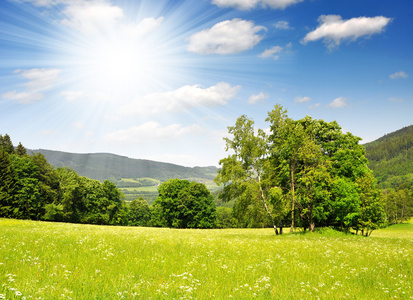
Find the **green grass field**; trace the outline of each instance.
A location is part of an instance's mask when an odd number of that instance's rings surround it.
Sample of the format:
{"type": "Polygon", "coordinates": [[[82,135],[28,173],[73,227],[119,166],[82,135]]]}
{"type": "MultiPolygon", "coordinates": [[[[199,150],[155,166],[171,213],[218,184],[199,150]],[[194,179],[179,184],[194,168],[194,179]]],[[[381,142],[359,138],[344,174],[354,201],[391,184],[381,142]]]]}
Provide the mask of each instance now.
{"type": "Polygon", "coordinates": [[[307,234],[298,233],[275,236],[272,229],[181,230],[158,228],[113,227],[0,219],[0,299],[229,299],[413,299],[413,223],[406,223],[375,231],[369,238],[339,233],[329,229],[307,234]]]}

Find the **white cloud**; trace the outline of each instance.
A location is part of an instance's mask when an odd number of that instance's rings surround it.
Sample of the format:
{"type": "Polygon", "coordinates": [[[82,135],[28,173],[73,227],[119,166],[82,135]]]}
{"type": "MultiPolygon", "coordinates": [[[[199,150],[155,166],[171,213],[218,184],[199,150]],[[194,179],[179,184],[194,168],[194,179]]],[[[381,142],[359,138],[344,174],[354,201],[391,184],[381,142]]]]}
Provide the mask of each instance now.
{"type": "Polygon", "coordinates": [[[236,19],[223,21],[214,25],[213,27],[201,31],[194,34],[189,37],[188,51],[203,54],[230,54],[239,53],[251,49],[262,40],[263,36],[256,33],[266,29],[264,26],[255,26],[253,22],[235,18],[236,19]]]}
{"type": "Polygon", "coordinates": [[[391,97],[387,99],[389,100],[387,101],[391,102],[395,102],[400,103],[404,102],[404,99],[395,97],[391,97]]]}
{"type": "Polygon", "coordinates": [[[254,8],[259,2],[259,0],[213,0],[212,3],[220,7],[232,7],[243,10],[246,10],[254,8]]]}
{"type": "Polygon", "coordinates": [[[295,98],[294,101],[296,103],[305,103],[311,101],[311,98],[309,97],[305,97],[299,96],[295,98]]]}
{"type": "Polygon", "coordinates": [[[108,101],[112,99],[109,95],[100,92],[96,92],[90,93],[92,92],[76,91],[62,91],[60,95],[64,97],[66,101],[71,102],[79,100],[100,101],[108,101]]]}
{"type": "Polygon", "coordinates": [[[343,97],[339,97],[335,99],[329,104],[330,107],[337,108],[342,108],[346,106],[347,104],[347,100],[343,97]]]}
{"type": "Polygon", "coordinates": [[[32,69],[23,71],[19,70],[15,73],[21,74],[22,77],[29,80],[28,82],[24,84],[28,89],[37,91],[50,89],[57,79],[59,74],[61,73],[61,70],[55,69],[49,69],[43,68],[41,69],[32,69]]]}
{"type": "Polygon", "coordinates": [[[287,21],[279,21],[275,24],[274,25],[276,29],[286,30],[291,29],[292,29],[287,21]]]}
{"type": "Polygon", "coordinates": [[[314,109],[320,107],[320,103],[315,103],[317,104],[311,105],[309,107],[310,109],[314,109]]]}
{"type": "Polygon", "coordinates": [[[138,23],[132,23],[126,24],[122,23],[124,15],[123,9],[118,6],[99,0],[93,0],[89,1],[83,0],[22,0],[25,2],[29,2],[36,6],[40,6],[49,7],[57,5],[63,5],[62,15],[65,17],[60,22],[64,25],[75,29],[84,34],[89,35],[98,33],[111,31],[116,32],[121,35],[125,35],[131,38],[139,37],[153,31],[160,26],[164,18],[162,17],[156,18],[146,18],[138,23]]]}
{"type": "Polygon", "coordinates": [[[29,2],[36,6],[52,6],[61,3],[66,2],[63,0],[23,0],[23,2],[29,2]]]}
{"type": "Polygon", "coordinates": [[[264,6],[269,6],[270,8],[277,9],[284,9],[289,6],[295,4],[305,1],[303,0],[261,0],[261,2],[263,5],[264,6]]]}
{"type": "Polygon", "coordinates": [[[104,141],[112,143],[133,144],[138,144],[173,140],[188,135],[199,135],[205,132],[199,125],[194,125],[185,127],[180,124],[174,124],[167,126],[163,126],[157,122],[151,121],[138,126],[133,126],[133,127],[112,132],[107,134],[103,137],[104,141]]]}
{"type": "Polygon", "coordinates": [[[149,94],[137,99],[131,103],[121,107],[119,112],[122,114],[157,114],[163,112],[178,112],[200,106],[211,107],[219,105],[222,106],[228,103],[238,92],[241,87],[239,86],[232,86],[225,82],[221,82],[208,88],[203,88],[199,85],[187,85],[172,91],[149,94]]]}
{"type": "Polygon", "coordinates": [[[265,93],[261,92],[259,94],[255,94],[250,96],[248,102],[248,103],[253,104],[255,104],[268,98],[269,98],[269,95],[265,93]]]}
{"type": "Polygon", "coordinates": [[[75,28],[86,34],[92,34],[99,31],[113,27],[123,16],[123,10],[117,6],[113,6],[109,3],[93,1],[95,2],[74,2],[73,4],[66,7],[63,12],[67,18],[61,21],[64,25],[75,28]]]}
{"type": "Polygon", "coordinates": [[[338,15],[321,15],[318,20],[320,25],[315,30],[308,33],[301,42],[305,44],[312,41],[323,39],[329,49],[331,50],[339,46],[342,40],[348,40],[353,41],[362,36],[369,36],[380,33],[384,30],[384,28],[392,19],[381,16],[373,17],[361,17],[344,20],[338,15]]]}
{"type": "Polygon", "coordinates": [[[291,47],[292,49],[292,43],[288,43],[285,47],[278,46],[274,46],[270,48],[265,50],[265,51],[258,55],[258,57],[263,58],[274,58],[272,59],[277,60],[279,59],[279,55],[277,55],[283,53],[288,54],[292,54],[291,47]]]}
{"type": "Polygon", "coordinates": [[[136,25],[132,24],[126,25],[128,26],[123,27],[124,31],[128,33],[129,36],[134,37],[139,37],[147,34],[155,30],[160,26],[164,19],[163,17],[160,17],[156,19],[151,17],[149,18],[144,18],[141,22],[136,25]]]}
{"type": "Polygon", "coordinates": [[[17,70],[12,72],[29,81],[21,85],[26,89],[19,92],[15,90],[7,92],[1,95],[3,98],[17,101],[21,103],[26,104],[43,99],[44,97],[43,92],[49,90],[56,82],[61,71],[57,69],[51,69],[41,68],[43,69],[17,70]]]}
{"type": "Polygon", "coordinates": [[[259,4],[263,7],[269,7],[275,9],[284,9],[288,6],[304,1],[305,0],[213,0],[212,3],[220,7],[231,7],[243,10],[248,10],[254,8],[259,4]]]}
{"type": "Polygon", "coordinates": [[[398,71],[400,72],[397,72],[388,76],[392,79],[397,79],[401,78],[406,79],[408,78],[408,74],[407,73],[403,71],[398,71]]]}
{"type": "Polygon", "coordinates": [[[258,56],[261,58],[267,58],[272,57],[276,60],[280,57],[277,55],[273,55],[276,54],[281,53],[283,50],[284,49],[280,46],[275,46],[268,49],[267,49],[258,56]]]}
{"type": "Polygon", "coordinates": [[[23,104],[27,104],[36,101],[40,100],[44,98],[44,95],[40,93],[35,93],[21,92],[11,91],[3,94],[2,93],[2,98],[16,101],[23,104]]]}

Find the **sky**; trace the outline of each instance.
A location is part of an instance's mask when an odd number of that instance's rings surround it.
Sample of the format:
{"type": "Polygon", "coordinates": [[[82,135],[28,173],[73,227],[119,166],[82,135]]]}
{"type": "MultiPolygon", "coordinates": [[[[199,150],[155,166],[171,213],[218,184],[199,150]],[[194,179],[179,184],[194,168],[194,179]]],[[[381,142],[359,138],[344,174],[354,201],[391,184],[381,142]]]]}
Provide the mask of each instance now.
{"type": "Polygon", "coordinates": [[[268,129],[267,115],[277,103],[287,109],[289,118],[300,119],[307,115],[330,122],[337,121],[344,131],[362,138],[362,143],[370,142],[384,135],[413,124],[413,0],[180,0],[174,1],[156,0],[0,0],[0,134],[9,134],[15,146],[20,142],[28,149],[46,149],[77,153],[109,153],[188,166],[218,166],[220,160],[227,156],[223,139],[239,117],[245,115],[254,120],[257,128],[268,129]]]}

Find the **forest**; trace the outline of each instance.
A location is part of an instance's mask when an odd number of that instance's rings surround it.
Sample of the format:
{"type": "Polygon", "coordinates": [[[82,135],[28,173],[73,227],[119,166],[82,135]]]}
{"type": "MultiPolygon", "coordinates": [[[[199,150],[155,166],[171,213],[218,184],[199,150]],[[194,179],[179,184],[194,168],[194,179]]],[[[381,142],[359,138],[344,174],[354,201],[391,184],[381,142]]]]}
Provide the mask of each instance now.
{"type": "MultiPolygon", "coordinates": [[[[288,228],[292,231],[296,228],[313,231],[321,227],[332,227],[339,230],[368,236],[374,230],[387,225],[404,222],[413,216],[413,186],[408,179],[413,176],[408,167],[413,162],[411,158],[413,129],[409,127],[364,146],[359,143],[361,139],[348,132],[344,133],[337,122],[327,122],[306,117],[299,120],[291,119],[284,108],[277,105],[268,114],[269,132],[254,127],[254,121],[245,116],[239,117],[234,126],[228,127],[230,138],[225,138],[227,151],[233,153],[222,159],[214,181],[220,189],[211,193],[203,183],[175,178],[166,178],[158,185],[158,195],[152,205],[142,197],[127,202],[120,189],[122,181],[116,181],[119,186],[107,179],[101,181],[82,176],[67,166],[53,167],[41,153],[29,153],[20,142],[15,148],[9,135],[0,135],[0,217],[10,218],[107,225],[151,226],[177,228],[226,228],[230,227],[249,228],[272,227],[277,235],[288,228]],[[395,172],[385,166],[391,166],[399,171],[395,172]],[[395,165],[394,159],[404,162],[395,165]]],[[[152,181],[146,178],[136,182],[152,181]]]]}

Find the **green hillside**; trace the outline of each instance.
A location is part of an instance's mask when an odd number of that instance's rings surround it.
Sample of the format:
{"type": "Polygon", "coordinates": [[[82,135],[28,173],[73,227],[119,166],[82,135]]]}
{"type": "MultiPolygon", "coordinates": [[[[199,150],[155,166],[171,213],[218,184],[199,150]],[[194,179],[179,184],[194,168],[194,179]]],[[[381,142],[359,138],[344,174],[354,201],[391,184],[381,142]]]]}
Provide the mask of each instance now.
{"type": "Polygon", "coordinates": [[[123,156],[105,153],[85,154],[78,154],[40,149],[38,150],[31,150],[35,153],[41,152],[50,163],[56,167],[62,167],[66,166],[75,170],[81,175],[97,180],[131,178],[150,178],[164,181],[173,178],[187,179],[192,177],[212,180],[216,175],[217,167],[198,167],[190,168],[168,163],[157,162],[148,160],[134,159],[123,156]]]}
{"type": "Polygon", "coordinates": [[[378,180],[379,185],[384,188],[389,187],[397,187],[404,183],[409,186],[413,186],[413,125],[412,125],[386,135],[372,142],[365,144],[366,152],[366,156],[369,160],[369,166],[373,171],[375,176],[378,180]]]}
{"type": "Polygon", "coordinates": [[[30,150],[35,153],[42,153],[46,158],[48,162],[56,167],[68,167],[75,170],[79,175],[102,181],[108,179],[116,184],[122,191],[127,201],[142,197],[150,203],[154,201],[158,195],[157,186],[162,182],[172,178],[186,179],[206,184],[208,188],[212,191],[217,188],[213,181],[217,173],[217,168],[213,166],[209,167],[185,167],[173,164],[139,159],[132,159],[127,157],[111,154],[104,153],[86,154],[79,154],[40,149],[39,150],[30,150]]]}

